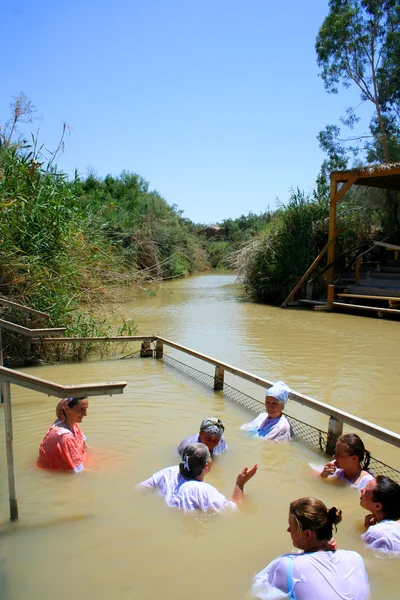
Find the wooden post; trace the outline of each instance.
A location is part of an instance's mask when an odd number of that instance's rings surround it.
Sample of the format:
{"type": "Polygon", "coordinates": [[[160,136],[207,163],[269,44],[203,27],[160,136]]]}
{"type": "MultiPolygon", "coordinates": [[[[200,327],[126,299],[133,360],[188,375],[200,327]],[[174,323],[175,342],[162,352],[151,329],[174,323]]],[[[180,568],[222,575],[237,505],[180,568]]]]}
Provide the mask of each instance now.
{"type": "Polygon", "coordinates": [[[32,350],[31,345],[31,340],[29,337],[25,337],[25,338],[24,342],[28,360],[32,350]]]}
{"type": "Polygon", "coordinates": [[[215,368],[214,383],[214,391],[218,391],[223,389],[224,381],[224,369],[221,367],[217,365],[215,368]]]}
{"type": "Polygon", "coordinates": [[[306,299],[311,300],[312,300],[313,286],[313,282],[314,281],[310,280],[307,282],[306,291],[306,299]]]}
{"type": "Polygon", "coordinates": [[[310,266],[293,289],[292,290],[289,295],[282,304],[280,308],[284,308],[292,300],[294,296],[301,286],[317,265],[328,249],[332,241],[334,242],[335,239],[342,229],[344,225],[344,222],[342,222],[334,233],[333,239],[334,240],[330,239],[310,266]]]}
{"type": "Polygon", "coordinates": [[[328,264],[332,264],[331,265],[328,270],[327,277],[328,284],[333,283],[334,277],[335,246],[336,244],[335,238],[336,226],[336,203],[335,198],[337,190],[337,182],[331,179],[330,186],[330,194],[329,217],[329,240],[330,240],[328,248],[328,264]]]}
{"type": "Polygon", "coordinates": [[[355,261],[355,281],[358,286],[360,282],[360,258],[355,261]]]}
{"type": "Polygon", "coordinates": [[[156,343],[156,359],[162,359],[163,357],[163,342],[159,340],[157,340],[156,343]]]}
{"type": "Polygon", "coordinates": [[[343,432],[343,422],[338,420],[334,417],[330,417],[329,423],[326,452],[330,455],[334,455],[336,443],[343,432]]]}
{"type": "Polygon", "coordinates": [[[13,445],[12,412],[11,414],[11,402],[10,383],[7,381],[3,381],[1,385],[4,402],[4,411],[5,421],[6,439],[7,465],[9,494],[10,520],[14,521],[18,519],[18,509],[16,491],[14,466],[13,445]]]}
{"type": "Polygon", "coordinates": [[[151,347],[150,346],[150,342],[148,341],[143,341],[141,345],[140,356],[141,357],[153,357],[153,351],[151,347]]]}
{"type": "Polygon", "coordinates": [[[327,301],[327,310],[331,310],[333,309],[333,305],[335,289],[334,285],[330,284],[329,286],[328,284],[327,301]]]}
{"type": "MultiPolygon", "coordinates": [[[[2,330],[0,327],[0,366],[4,366],[3,346],[2,341],[2,330]]],[[[3,396],[3,390],[1,384],[0,387],[0,403],[1,405],[4,401],[3,396]]]]}

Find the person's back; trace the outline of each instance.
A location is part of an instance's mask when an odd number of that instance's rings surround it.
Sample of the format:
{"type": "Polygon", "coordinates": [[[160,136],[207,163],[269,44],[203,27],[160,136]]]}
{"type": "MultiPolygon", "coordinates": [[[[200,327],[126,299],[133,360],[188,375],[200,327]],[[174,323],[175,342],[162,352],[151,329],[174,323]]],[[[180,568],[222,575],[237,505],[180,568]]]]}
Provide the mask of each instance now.
{"type": "Polygon", "coordinates": [[[263,600],[285,598],[296,598],[296,600],[316,600],[320,598],[324,600],[363,600],[369,598],[369,584],[362,557],[354,551],[339,550],[328,552],[321,551],[301,554],[290,554],[279,557],[255,577],[253,588],[253,595],[263,600]]]}
{"type": "Polygon", "coordinates": [[[140,484],[144,487],[157,487],[167,504],[172,507],[176,507],[182,510],[193,510],[198,509],[204,511],[218,511],[226,507],[234,508],[235,504],[227,499],[215,488],[211,485],[203,481],[193,480],[186,480],[180,473],[179,466],[173,466],[164,469],[156,473],[150,478],[140,484]]]}

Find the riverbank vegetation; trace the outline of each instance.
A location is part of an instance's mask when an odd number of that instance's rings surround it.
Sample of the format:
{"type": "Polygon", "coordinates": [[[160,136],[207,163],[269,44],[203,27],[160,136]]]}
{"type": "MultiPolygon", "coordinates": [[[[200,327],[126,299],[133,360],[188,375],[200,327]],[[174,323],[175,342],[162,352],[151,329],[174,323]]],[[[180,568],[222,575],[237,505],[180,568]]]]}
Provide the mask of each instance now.
{"type": "MultiPolygon", "coordinates": [[[[327,156],[316,179],[314,191],[308,195],[295,189],[286,203],[257,215],[250,213],[235,219],[228,218],[215,225],[198,224],[186,219],[176,205],[171,205],[138,174],[128,171],[100,178],[93,172],[84,178],[76,173],[72,180],[56,167],[57,157],[62,150],[65,125],[58,149],[49,153],[33,136],[28,142],[18,134],[18,125],[32,120],[33,108],[23,93],[14,101],[10,119],[0,130],[0,293],[50,314],[50,326],[67,326],[67,335],[95,336],[115,333],[108,320],[94,318],[94,307],[103,301],[112,301],[122,285],[145,287],[147,282],[179,277],[209,268],[232,267],[238,271],[248,298],[280,305],[328,240],[329,172],[367,163],[400,161],[400,95],[399,91],[400,55],[400,15],[396,3],[361,0],[329,1],[329,13],[322,25],[316,41],[317,60],[327,92],[337,93],[339,84],[359,86],[362,102],[369,102],[373,108],[368,135],[354,133],[360,122],[355,109],[349,108],[340,124],[353,130],[347,140],[337,125],[328,125],[317,137],[327,156]]],[[[339,259],[345,269],[351,261],[351,252],[376,237],[400,232],[400,202],[398,193],[367,190],[349,191],[338,206],[338,223],[344,220],[345,225],[337,240],[339,259]]],[[[134,329],[134,323],[122,323],[123,331],[130,334],[134,329]]],[[[82,349],[72,349],[69,356],[82,358],[82,349]]],[[[315,282],[314,290],[322,289],[323,277],[315,282]]],[[[326,262],[319,265],[323,275],[326,262]]]]}

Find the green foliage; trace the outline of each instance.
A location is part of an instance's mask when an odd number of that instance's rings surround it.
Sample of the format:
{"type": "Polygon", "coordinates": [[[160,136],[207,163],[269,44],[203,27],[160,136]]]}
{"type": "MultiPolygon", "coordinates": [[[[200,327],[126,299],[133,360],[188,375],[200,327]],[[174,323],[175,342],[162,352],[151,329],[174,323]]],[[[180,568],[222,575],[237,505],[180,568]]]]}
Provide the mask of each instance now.
{"type": "MultiPolygon", "coordinates": [[[[93,231],[79,200],[73,183],[68,182],[65,174],[60,172],[44,159],[43,148],[37,146],[36,140],[32,138],[32,144],[9,143],[5,137],[0,137],[0,204],[0,293],[22,303],[50,313],[50,321],[40,323],[39,327],[55,327],[66,326],[68,335],[83,336],[88,334],[92,336],[107,335],[111,330],[108,324],[96,321],[79,309],[86,302],[100,301],[107,294],[107,283],[117,282],[124,272],[123,253],[99,232],[93,231]]],[[[82,358],[91,348],[87,345],[78,347],[65,346],[62,351],[63,358],[82,358]]],[[[15,356],[8,356],[9,364],[17,364],[23,353],[18,349],[18,341],[13,338],[11,345],[15,356]]],[[[43,359],[44,350],[36,346],[35,353],[36,360],[43,359]]],[[[46,349],[46,357],[53,353],[46,349]]]]}
{"type": "MultiPolygon", "coordinates": [[[[375,113],[370,123],[370,134],[343,138],[339,127],[330,125],[319,135],[321,146],[325,149],[330,148],[330,154],[343,157],[363,155],[369,161],[388,162],[397,160],[400,146],[400,108],[398,88],[400,68],[400,6],[397,0],[329,0],[329,12],[320,29],[316,42],[317,60],[326,89],[330,93],[338,93],[339,83],[347,88],[354,84],[360,89],[361,104],[366,101],[373,103],[375,113]]],[[[350,107],[346,112],[346,116],[340,119],[343,125],[352,129],[360,120],[354,108],[350,107]]]]}
{"type": "Polygon", "coordinates": [[[245,292],[249,297],[258,301],[275,304],[281,303],[286,297],[326,242],[328,225],[327,218],[327,203],[314,201],[307,197],[298,190],[292,194],[287,206],[282,206],[275,213],[259,237],[252,241],[236,254],[234,265],[238,270],[243,281],[245,292]]]}
{"type": "MultiPolygon", "coordinates": [[[[204,249],[206,250],[210,266],[214,268],[226,268],[230,266],[232,261],[232,254],[236,252],[252,239],[259,234],[272,217],[272,212],[267,211],[258,215],[251,212],[247,215],[243,215],[236,219],[224,219],[218,226],[218,236],[204,239],[204,249]]],[[[199,227],[200,231],[206,228],[203,226],[199,227]]]]}
{"type": "Polygon", "coordinates": [[[100,231],[117,246],[121,248],[126,263],[130,268],[145,271],[149,277],[164,278],[185,275],[203,268],[207,265],[206,256],[197,237],[193,236],[192,225],[187,219],[182,218],[181,213],[176,206],[169,206],[157,191],[149,191],[149,184],[139,175],[125,171],[118,177],[107,176],[103,181],[92,174],[85,180],[79,183],[80,202],[89,217],[94,228],[100,231]]]}

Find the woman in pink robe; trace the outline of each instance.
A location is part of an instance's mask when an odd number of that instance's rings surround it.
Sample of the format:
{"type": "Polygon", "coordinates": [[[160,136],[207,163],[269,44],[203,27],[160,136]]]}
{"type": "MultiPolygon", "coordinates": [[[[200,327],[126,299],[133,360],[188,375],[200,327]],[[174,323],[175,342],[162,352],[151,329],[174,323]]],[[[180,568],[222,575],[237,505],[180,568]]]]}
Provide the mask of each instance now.
{"type": "Polygon", "coordinates": [[[86,438],[79,426],[83,419],[87,415],[88,399],[84,397],[63,398],[58,404],[56,408],[56,414],[57,418],[46,434],[40,446],[37,466],[43,468],[79,472],[83,470],[86,459],[86,438]]]}

